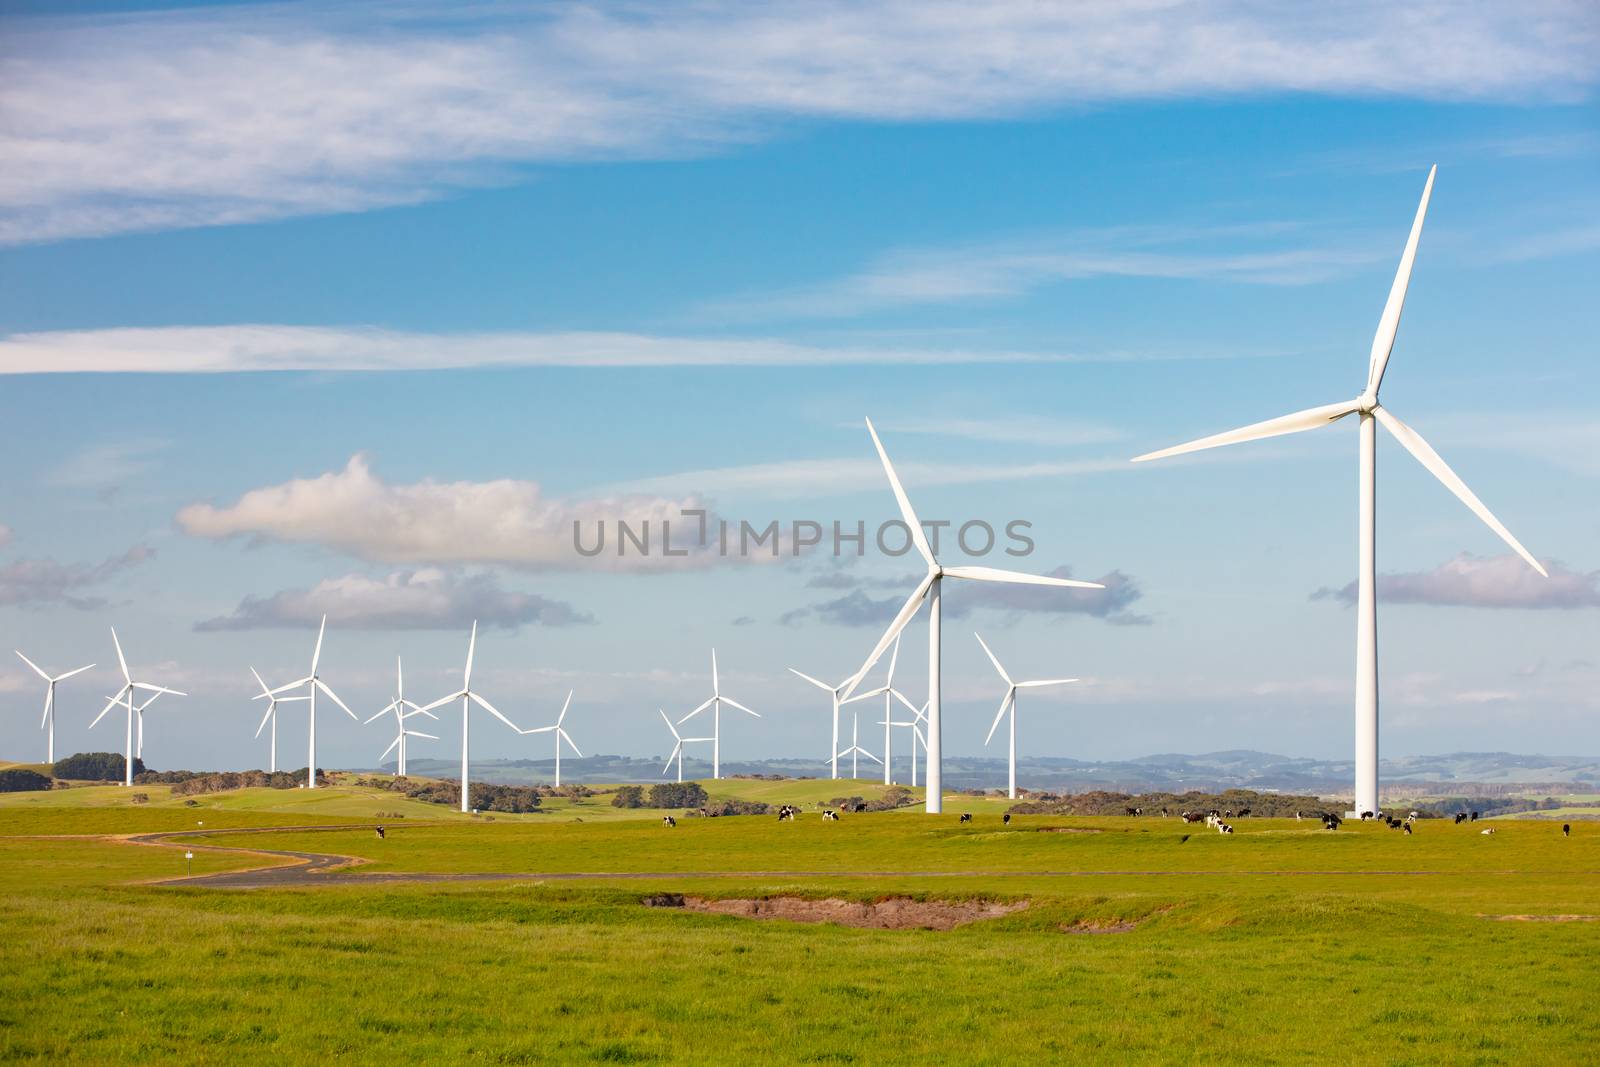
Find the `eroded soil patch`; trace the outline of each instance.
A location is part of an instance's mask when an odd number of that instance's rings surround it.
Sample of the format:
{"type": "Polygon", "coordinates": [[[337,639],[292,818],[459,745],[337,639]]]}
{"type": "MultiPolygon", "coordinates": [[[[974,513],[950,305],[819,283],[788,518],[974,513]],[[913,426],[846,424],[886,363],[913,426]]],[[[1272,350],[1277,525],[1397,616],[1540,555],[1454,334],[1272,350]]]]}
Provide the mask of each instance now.
{"type": "Polygon", "coordinates": [[[1511,914],[1507,915],[1481,915],[1481,917],[1498,921],[1537,922],[1593,922],[1600,921],[1600,916],[1594,915],[1568,914],[1511,914]]]}
{"type": "Polygon", "coordinates": [[[1104,832],[1103,830],[1094,828],[1064,827],[1040,827],[1036,832],[1045,833],[1084,834],[1099,834],[1104,832]]]}
{"type": "Polygon", "coordinates": [[[1140,917],[1132,919],[1081,919],[1074,922],[1060,925],[1061,932],[1068,934],[1112,934],[1130,932],[1156,916],[1165,914],[1173,910],[1177,905],[1166,905],[1140,917]]]}
{"type": "Polygon", "coordinates": [[[902,897],[866,902],[834,898],[816,899],[786,896],[767,898],[709,898],[664,893],[645,898],[643,904],[652,907],[674,907],[692,911],[757,919],[778,919],[798,922],[825,923],[875,929],[916,929],[947,930],[973,922],[999,918],[1027,908],[1030,902],[1026,900],[1010,902],[971,900],[960,901],[916,900],[902,897]]]}

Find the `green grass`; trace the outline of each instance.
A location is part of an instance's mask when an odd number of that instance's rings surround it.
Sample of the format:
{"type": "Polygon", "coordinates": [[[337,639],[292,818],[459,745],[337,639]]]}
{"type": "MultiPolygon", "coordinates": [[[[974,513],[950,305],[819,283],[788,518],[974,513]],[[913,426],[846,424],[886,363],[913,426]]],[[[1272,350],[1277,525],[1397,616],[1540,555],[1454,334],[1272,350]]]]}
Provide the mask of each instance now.
{"type": "MultiPolygon", "coordinates": [[[[25,837],[186,829],[195,810],[160,806],[0,804],[0,1060],[70,1063],[679,1063],[1419,1063],[1585,1063],[1600,1044],[1600,1016],[1592,997],[1600,923],[1497,922],[1483,915],[1600,913],[1600,826],[1576,823],[1570,841],[1545,822],[1496,821],[1496,835],[1428,820],[1412,838],[1369,825],[1330,834],[1287,820],[1244,820],[1231,838],[1163,819],[1018,818],[1008,830],[988,811],[963,827],[953,812],[977,807],[953,799],[939,819],[902,812],[780,824],[770,817],[706,820],[570,819],[399,821],[382,842],[367,830],[195,836],[194,842],[347,852],[373,858],[373,870],[494,871],[828,870],[820,876],[660,877],[628,882],[525,881],[230,892],[140,884],[182,873],[182,850],[102,839],[25,837]],[[867,930],[746,920],[640,907],[641,896],[660,890],[732,896],[770,894],[1029,898],[1033,906],[1006,918],[948,932],[867,930]],[[1143,921],[1129,933],[1082,936],[1061,931],[1081,919],[1143,921]],[[1045,872],[1151,871],[1159,874],[1049,875],[1045,872]],[[1036,832],[1046,826],[1101,830],[1070,835],[1036,832]],[[918,878],[919,871],[1009,873],[918,878]]],[[[207,827],[317,822],[323,809],[279,814],[240,803],[206,812],[207,827]]],[[[249,857],[198,848],[195,870],[254,865],[249,857]]],[[[720,783],[746,797],[817,783],[720,783]]]]}

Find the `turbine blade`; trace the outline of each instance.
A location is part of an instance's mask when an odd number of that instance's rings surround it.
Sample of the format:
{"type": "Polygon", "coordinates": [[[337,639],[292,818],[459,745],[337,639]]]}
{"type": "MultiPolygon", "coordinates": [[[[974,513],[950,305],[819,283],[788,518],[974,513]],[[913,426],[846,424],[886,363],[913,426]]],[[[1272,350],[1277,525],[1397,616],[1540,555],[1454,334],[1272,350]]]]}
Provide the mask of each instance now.
{"type": "Polygon", "coordinates": [[[711,652],[713,683],[713,690],[714,694],[720,693],[718,670],[715,650],[712,648],[711,652]]]}
{"type": "Polygon", "coordinates": [[[744,712],[754,717],[761,717],[759,714],[738,702],[728,697],[720,697],[722,703],[726,704],[736,709],[744,712]]]}
{"type": "Polygon", "coordinates": [[[15,654],[37,674],[46,681],[51,681],[50,676],[32,661],[18,650],[15,654]]]}
{"type": "Polygon", "coordinates": [[[1549,577],[1546,570],[1489,510],[1421,436],[1389,411],[1379,406],[1374,409],[1374,415],[1411,454],[1531,566],[1542,576],[1549,577]]]}
{"type": "Polygon", "coordinates": [[[832,692],[835,688],[815,678],[793,668],[789,668],[790,672],[798,676],[817,687],[826,691],[832,692]]]}
{"type": "Polygon", "coordinates": [[[1033,680],[1017,683],[1017,688],[1032,688],[1074,683],[1078,682],[1082,679],[1076,678],[1060,678],[1062,679],[1033,680]]]}
{"type": "Polygon", "coordinates": [[[381,761],[397,748],[403,738],[398,734],[395,738],[379,757],[381,761]]]}
{"type": "Polygon", "coordinates": [[[569,690],[568,696],[558,717],[557,724],[557,728],[561,725],[568,712],[574,694],[574,690],[569,690]]]}
{"type": "Polygon", "coordinates": [[[565,740],[568,745],[579,758],[583,758],[583,755],[571,738],[564,730],[558,729],[557,732],[558,736],[561,740],[565,740]]]}
{"type": "Polygon", "coordinates": [[[980,566],[959,566],[946,568],[943,573],[948,576],[972,580],[1021,584],[1043,585],[1052,587],[1102,589],[1104,584],[1099,583],[1031,574],[980,566]]]}
{"type": "Polygon", "coordinates": [[[312,682],[314,679],[309,676],[269,690],[265,693],[252,699],[261,699],[262,696],[275,696],[300,687],[312,682]]]}
{"type": "Polygon", "coordinates": [[[320,657],[320,653],[324,637],[327,617],[324,613],[319,628],[319,632],[314,651],[310,674],[315,675],[320,657]]]}
{"type": "Polygon", "coordinates": [[[418,731],[404,730],[403,733],[408,736],[434,740],[438,740],[439,738],[433,735],[429,735],[418,731]]]}
{"type": "Polygon", "coordinates": [[[542,727],[522,730],[520,732],[527,735],[556,731],[558,728],[554,725],[542,727]]]}
{"type": "Polygon", "coordinates": [[[848,698],[868,672],[919,610],[923,599],[936,576],[935,571],[930,571],[921,581],[901,609],[864,663],[843,688],[840,699],[848,698]]]}
{"type": "Polygon", "coordinates": [[[888,687],[884,686],[871,690],[856,693],[848,698],[840,701],[841,705],[857,702],[869,699],[873,697],[884,695],[888,691],[888,687]]]}
{"type": "Polygon", "coordinates": [[[475,650],[476,627],[477,623],[474,619],[469,640],[469,649],[464,672],[464,682],[463,691],[470,690],[470,676],[472,668],[475,650]]]}
{"type": "Polygon", "coordinates": [[[1391,290],[1374,337],[1369,363],[1369,376],[1366,389],[1367,393],[1375,396],[1381,384],[1397,333],[1425,217],[1430,200],[1437,168],[1436,164],[1430,169],[1409,236],[1403,252],[1391,290]]]}
{"type": "Polygon", "coordinates": [[[865,749],[858,750],[862,753],[860,754],[877,763],[881,766],[883,761],[865,749]]]}
{"type": "Polygon", "coordinates": [[[484,709],[499,719],[513,730],[521,732],[519,728],[482,697],[475,693],[468,693],[470,699],[484,709]]]}
{"type": "Polygon", "coordinates": [[[264,695],[271,696],[271,689],[267,685],[253,666],[249,668],[262,690],[264,695]]]}
{"type": "Polygon", "coordinates": [[[403,664],[400,656],[397,655],[397,700],[403,700],[403,664]]]}
{"type": "Polygon", "coordinates": [[[74,669],[63,674],[54,679],[57,682],[64,680],[84,671],[92,668],[96,664],[90,664],[85,666],[74,669]]]}
{"type": "Polygon", "coordinates": [[[996,716],[986,737],[985,742],[986,746],[990,743],[1008,708],[1012,704],[1016,687],[1011,686],[1002,700],[996,716]]]}
{"type": "Polygon", "coordinates": [[[901,637],[897,635],[891,651],[891,660],[887,672],[885,683],[885,689],[891,687],[897,661],[901,637]]]}
{"type": "Polygon", "coordinates": [[[938,563],[926,539],[925,534],[871,421],[868,417],[866,424],[889,481],[903,520],[908,527],[913,544],[930,567],[937,567],[938,563]]]}
{"type": "Polygon", "coordinates": [[[392,701],[387,705],[366,720],[363,720],[363,725],[369,724],[384,716],[396,707],[396,703],[392,701]]]}
{"type": "Polygon", "coordinates": [[[47,690],[43,706],[43,712],[41,720],[40,728],[43,729],[49,721],[51,710],[53,703],[54,685],[47,685],[47,690]]]}
{"type": "Polygon", "coordinates": [[[672,751],[663,767],[662,775],[666,774],[673,762],[678,756],[682,748],[683,743],[680,739],[672,751]]]}
{"type": "Polygon", "coordinates": [[[920,709],[906,698],[904,694],[894,688],[890,690],[893,697],[899,700],[904,707],[915,715],[920,716],[920,709]]]}
{"type": "Polygon", "coordinates": [[[678,720],[677,723],[681,725],[696,715],[709,708],[714,702],[718,698],[714,697],[708,699],[703,703],[692,711],[678,720]]]}
{"type": "Polygon", "coordinates": [[[974,635],[1000,675],[1010,685],[1012,681],[994,654],[980,636],[975,631],[974,635]]]}
{"type": "Polygon", "coordinates": [[[134,682],[129,684],[131,688],[138,689],[157,694],[166,694],[184,696],[189,695],[183,692],[168,688],[148,683],[138,682],[134,682]]]}
{"type": "Polygon", "coordinates": [[[131,681],[131,676],[128,669],[124,654],[114,627],[111,627],[111,632],[119,663],[121,669],[126,681],[131,681]]]}
{"type": "Polygon", "coordinates": [[[91,723],[89,728],[92,729],[113,708],[120,705],[128,691],[128,687],[124,686],[115,697],[109,698],[106,706],[91,723]]]}
{"type": "Polygon", "coordinates": [[[675,725],[670,718],[666,716],[663,709],[658,709],[658,712],[675,738],[681,743],[681,737],[676,729],[675,725]]]}
{"type": "Polygon", "coordinates": [[[275,705],[270,702],[267,711],[264,715],[254,736],[256,740],[258,739],[275,712],[275,705]]]}
{"type": "Polygon", "coordinates": [[[1330,424],[1358,410],[1359,404],[1354,400],[1309,409],[1202,438],[1179,445],[1134,457],[1133,462],[1143,462],[1228,445],[1320,428],[1330,424]]]}
{"type": "MultiPolygon", "coordinates": [[[[461,698],[466,695],[465,691],[457,691],[421,707],[417,709],[418,713],[430,713],[432,709],[439,707],[461,698]]],[[[435,715],[430,717],[438,718],[435,715]]]]}
{"type": "Polygon", "coordinates": [[[314,680],[315,686],[336,703],[352,720],[360,722],[359,718],[342,700],[332,689],[319,679],[314,680]]]}

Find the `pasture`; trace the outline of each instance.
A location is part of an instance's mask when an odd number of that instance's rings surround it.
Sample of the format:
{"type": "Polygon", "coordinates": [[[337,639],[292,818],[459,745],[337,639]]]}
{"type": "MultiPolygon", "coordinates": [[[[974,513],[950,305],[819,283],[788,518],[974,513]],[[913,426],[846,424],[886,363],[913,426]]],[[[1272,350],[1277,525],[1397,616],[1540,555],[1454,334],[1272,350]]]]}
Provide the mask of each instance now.
{"type": "Polygon", "coordinates": [[[1600,1046],[1600,1013],[1593,1004],[1600,917],[1600,825],[1576,823],[1570,840],[1547,822],[1497,819],[1494,834],[1430,819],[1410,837],[1368,823],[1328,834],[1309,821],[1240,819],[1231,837],[1172,819],[1021,817],[1002,827],[997,808],[953,799],[939,818],[905,810],[822,822],[810,794],[870,796],[863,782],[720,782],[711,795],[804,803],[807,813],[791,824],[767,817],[685,818],[668,830],[653,810],[472,819],[435,806],[372,833],[369,796],[348,788],[211,795],[193,809],[149,786],[150,802],[134,807],[108,786],[0,798],[0,1058],[28,1062],[298,1063],[337,1057],[348,1062],[595,1063],[1232,1062],[1575,1063],[1600,1046]],[[1028,901],[1026,909],[946,931],[799,924],[642,906],[643,897],[674,892],[708,897],[1028,901]],[[477,873],[486,880],[227,890],[157,881],[182,877],[187,847],[197,875],[280,862],[213,846],[337,853],[366,861],[340,876],[477,873]],[[190,834],[164,843],[131,843],[125,835],[161,831],[190,834]]]}

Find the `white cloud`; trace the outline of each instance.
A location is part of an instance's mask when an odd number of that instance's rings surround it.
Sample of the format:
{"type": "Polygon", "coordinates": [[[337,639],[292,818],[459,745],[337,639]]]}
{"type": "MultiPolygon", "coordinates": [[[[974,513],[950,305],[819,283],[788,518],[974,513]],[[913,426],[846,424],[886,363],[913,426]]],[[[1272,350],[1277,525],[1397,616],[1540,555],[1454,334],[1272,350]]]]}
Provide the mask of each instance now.
{"type": "Polygon", "coordinates": [[[530,568],[581,567],[644,571],[707,564],[715,557],[697,548],[689,537],[698,520],[684,520],[681,510],[703,506],[695,496],[672,499],[634,494],[618,494],[580,499],[548,498],[536,482],[508,479],[480,482],[444,482],[388,483],[372,472],[366,456],[358,454],[341,470],[248,491],[231,505],[191,504],[178,511],[177,522],[191,536],[214,539],[242,538],[321,545],[365,559],[394,563],[506,564],[530,568]],[[604,552],[591,558],[580,555],[574,548],[574,522],[582,524],[584,546],[593,546],[598,523],[604,522],[615,545],[615,524],[620,517],[637,529],[648,520],[656,538],[654,554],[604,552]],[[663,521],[674,524],[673,546],[691,550],[686,557],[662,557],[659,539],[663,521]]]}
{"type": "Polygon", "coordinates": [[[702,366],[725,365],[804,366],[855,364],[952,364],[994,362],[1053,362],[1125,357],[978,350],[808,345],[767,338],[734,339],[657,336],[608,332],[432,334],[384,330],[376,327],[312,327],[257,324],[178,326],[19,333],[0,337],[0,373],[138,372],[205,373],[265,371],[384,371],[497,366],[702,366]]]}
{"type": "Polygon", "coordinates": [[[186,225],[211,225],[411,203],[484,183],[515,181],[522,165],[598,159],[678,158],[761,137],[793,120],[927,121],[1021,116],[1053,108],[1118,100],[1281,92],[1440,98],[1582,98],[1595,82],[1596,18],[1587,2],[1387,4],[1375,0],[1330,8],[1153,0],[1050,5],[1015,1],[976,6],[948,0],[892,0],[748,5],[709,0],[689,6],[611,3],[455,7],[434,3],[313,9],[294,5],[9,20],[0,48],[0,158],[0,241],[16,243],[186,225]]]}
{"type": "Polygon", "coordinates": [[[434,568],[393,572],[379,579],[357,573],[324,580],[309,589],[288,589],[266,597],[247,596],[231,614],[198,622],[195,628],[201,631],[246,630],[270,628],[302,629],[317,625],[324,614],[336,627],[367,630],[462,630],[477,622],[481,627],[514,629],[528,622],[557,627],[594,621],[568,604],[533,594],[505,590],[489,572],[465,575],[434,568]]]}
{"type": "MultiPolygon", "coordinates": [[[[1381,602],[1525,609],[1570,609],[1600,606],[1600,571],[1584,573],[1571,571],[1555,561],[1546,562],[1549,578],[1539,576],[1521,558],[1510,553],[1493,557],[1479,557],[1464,553],[1430,571],[1378,575],[1377,594],[1381,602]]],[[[1322,588],[1312,594],[1312,599],[1336,599],[1348,605],[1355,602],[1357,591],[1355,582],[1340,589],[1322,588]]]]}

